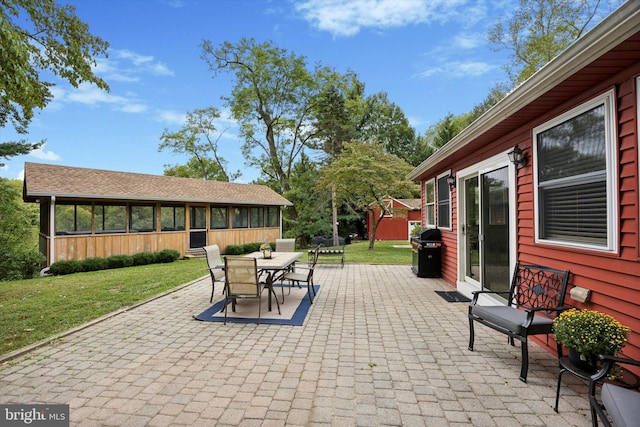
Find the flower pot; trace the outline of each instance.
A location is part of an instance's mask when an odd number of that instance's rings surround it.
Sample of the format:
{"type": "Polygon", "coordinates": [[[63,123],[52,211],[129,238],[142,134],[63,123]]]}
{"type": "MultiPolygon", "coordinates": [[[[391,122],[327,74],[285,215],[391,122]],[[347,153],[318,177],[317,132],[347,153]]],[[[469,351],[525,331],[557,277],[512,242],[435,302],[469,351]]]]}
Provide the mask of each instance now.
{"type": "Polygon", "coordinates": [[[598,370],[597,365],[597,355],[585,355],[581,354],[577,349],[569,348],[569,359],[573,366],[579,369],[588,373],[594,373],[598,370]]]}

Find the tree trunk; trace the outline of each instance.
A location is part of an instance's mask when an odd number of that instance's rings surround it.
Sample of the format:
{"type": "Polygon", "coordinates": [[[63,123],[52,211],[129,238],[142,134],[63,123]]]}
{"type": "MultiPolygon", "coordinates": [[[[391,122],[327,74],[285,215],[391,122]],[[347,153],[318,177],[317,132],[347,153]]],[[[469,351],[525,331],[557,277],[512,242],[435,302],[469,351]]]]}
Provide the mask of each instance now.
{"type": "MultiPolygon", "coordinates": [[[[379,210],[381,211],[380,215],[374,223],[373,222],[371,235],[369,237],[369,250],[372,250],[374,247],[376,231],[380,223],[384,217],[384,209],[379,210]]],[[[372,213],[372,219],[373,217],[373,212],[375,211],[371,211],[372,213]]]]}

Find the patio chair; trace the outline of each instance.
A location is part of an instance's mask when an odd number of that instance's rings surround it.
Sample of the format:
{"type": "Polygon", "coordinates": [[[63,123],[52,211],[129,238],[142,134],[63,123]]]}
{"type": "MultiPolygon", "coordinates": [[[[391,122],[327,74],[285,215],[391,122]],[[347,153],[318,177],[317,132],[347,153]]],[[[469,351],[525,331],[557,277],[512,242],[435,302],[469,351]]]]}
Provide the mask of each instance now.
{"type": "Polygon", "coordinates": [[[262,292],[266,289],[274,295],[278,308],[278,312],[281,313],[279,303],[274,291],[270,284],[258,281],[257,259],[250,257],[230,257],[228,256],[224,258],[225,266],[225,294],[224,301],[225,325],[227,320],[228,306],[230,302],[235,313],[235,306],[238,299],[247,298],[259,299],[258,310],[258,324],[260,324],[261,312],[261,300],[262,292]]]}
{"type": "Polygon", "coordinates": [[[222,267],[224,264],[222,260],[220,255],[220,251],[218,245],[212,245],[203,247],[203,249],[205,252],[208,266],[212,281],[212,291],[211,295],[210,300],[212,303],[215,289],[215,283],[219,282],[224,285],[225,280],[225,276],[224,271],[222,267]]]}
{"type": "Polygon", "coordinates": [[[553,322],[552,318],[565,309],[564,300],[570,272],[558,270],[538,265],[523,264],[518,262],[515,267],[509,291],[497,292],[488,290],[472,292],[473,298],[468,309],[468,315],[470,331],[469,350],[474,351],[474,322],[480,323],[508,336],[510,344],[514,346],[514,338],[520,340],[522,357],[521,365],[520,380],[526,382],[528,370],[528,335],[552,334],[553,322]],[[486,293],[506,296],[506,305],[478,305],[479,296],[486,293]]]}
{"type": "Polygon", "coordinates": [[[278,252],[295,252],[295,239],[276,239],[275,246],[276,246],[275,251],[278,252]]]}
{"type": "Polygon", "coordinates": [[[315,289],[313,285],[313,273],[318,258],[319,246],[315,250],[315,254],[312,258],[307,266],[297,266],[291,271],[284,274],[283,279],[289,281],[290,285],[289,293],[294,283],[297,283],[298,287],[304,282],[307,286],[309,300],[312,305],[313,301],[312,292],[315,297],[315,289]]]}
{"type": "Polygon", "coordinates": [[[606,427],[617,426],[617,427],[630,426],[637,426],[640,420],[640,392],[636,389],[626,388],[606,381],[602,383],[600,398],[603,403],[599,403],[596,397],[596,384],[604,380],[610,373],[613,368],[616,364],[625,365],[640,366],[640,361],[619,357],[600,355],[599,358],[603,362],[600,371],[593,375],[590,380],[589,387],[589,397],[593,426],[597,427],[599,418],[606,427]]]}

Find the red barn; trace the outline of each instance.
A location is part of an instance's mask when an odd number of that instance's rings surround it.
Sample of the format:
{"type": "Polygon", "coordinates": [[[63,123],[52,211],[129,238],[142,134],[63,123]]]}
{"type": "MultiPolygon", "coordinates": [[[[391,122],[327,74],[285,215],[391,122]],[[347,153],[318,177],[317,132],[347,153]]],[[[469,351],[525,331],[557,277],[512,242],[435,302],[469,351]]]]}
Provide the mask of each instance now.
{"type": "MultiPolygon", "coordinates": [[[[640,91],[640,1],[626,3],[509,94],[411,172],[408,178],[422,183],[423,227],[432,226],[440,228],[443,242],[443,278],[467,297],[475,290],[491,290],[509,281],[516,261],[539,264],[571,271],[569,290],[578,287],[591,291],[591,297],[585,304],[566,295],[566,305],[597,310],[610,314],[633,331],[622,354],[640,360],[640,154],[638,138],[640,91]],[[524,156],[520,163],[510,159],[515,153],[524,156]]],[[[551,338],[536,341],[553,353],[555,345],[551,338]]],[[[483,304],[505,304],[497,299],[483,304]]]]}
{"type": "MultiPolygon", "coordinates": [[[[421,213],[420,209],[421,203],[421,199],[397,199],[390,197],[385,197],[383,200],[387,214],[382,219],[376,231],[376,240],[409,240],[411,231],[416,227],[421,227],[421,213]]],[[[372,210],[368,212],[367,219],[368,235],[371,236],[373,223],[380,216],[380,211],[376,205],[372,204],[370,206],[372,210]]]]}

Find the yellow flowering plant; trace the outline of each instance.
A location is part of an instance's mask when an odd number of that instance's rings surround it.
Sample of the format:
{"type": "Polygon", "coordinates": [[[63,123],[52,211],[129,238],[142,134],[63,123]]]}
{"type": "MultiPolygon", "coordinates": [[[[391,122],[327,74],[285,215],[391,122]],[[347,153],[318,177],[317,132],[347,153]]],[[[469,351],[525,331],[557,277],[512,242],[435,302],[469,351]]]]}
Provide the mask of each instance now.
{"type": "Polygon", "coordinates": [[[554,319],[554,332],[557,341],[569,348],[573,349],[584,355],[596,355],[600,354],[615,355],[624,347],[628,340],[630,328],[623,325],[610,315],[593,310],[579,309],[574,308],[563,312],[554,319]]]}

